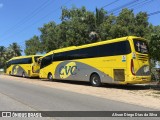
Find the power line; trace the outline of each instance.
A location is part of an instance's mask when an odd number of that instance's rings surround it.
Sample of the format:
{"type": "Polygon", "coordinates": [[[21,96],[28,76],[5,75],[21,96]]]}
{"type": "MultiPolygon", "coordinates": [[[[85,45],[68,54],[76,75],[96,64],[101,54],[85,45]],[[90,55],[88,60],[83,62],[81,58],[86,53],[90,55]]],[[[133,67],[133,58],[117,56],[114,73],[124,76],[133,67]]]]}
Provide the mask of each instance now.
{"type": "Polygon", "coordinates": [[[13,26],[3,33],[4,34],[5,34],[11,31],[15,31],[16,29],[14,28],[17,28],[23,24],[27,22],[40,12],[40,10],[41,10],[46,7],[47,7],[50,2],[50,0],[45,0],[47,1],[43,2],[40,6],[35,9],[29,14],[26,16],[21,20],[13,26]]]}
{"type": "MultiPolygon", "coordinates": [[[[140,6],[143,6],[150,3],[154,1],[155,0],[151,0],[147,1],[149,0],[145,0],[141,2],[134,5],[130,6],[130,8],[133,7],[135,8],[139,7],[140,9],[140,6]],[[141,3],[142,3],[142,4],[141,5],[141,3]],[[137,5],[138,5],[138,6],[137,7],[137,5]],[[134,6],[135,6],[136,7],[134,7],[134,6]]],[[[160,11],[155,11],[157,12],[153,12],[146,15],[150,16],[155,15],[160,13],[160,11]]]]}
{"type": "Polygon", "coordinates": [[[104,8],[109,6],[119,1],[120,0],[116,0],[112,2],[106,5],[105,5],[102,7],[100,8],[104,8]]]}
{"type": "MultiPolygon", "coordinates": [[[[102,9],[111,5],[119,1],[120,0],[116,0],[112,2],[108,4],[107,4],[100,8],[102,9]]],[[[94,12],[96,11],[95,9],[94,12]]]]}
{"type": "MultiPolygon", "coordinates": [[[[144,6],[154,1],[155,0],[149,0],[151,1],[145,0],[140,3],[143,3],[139,5],[134,7],[135,8],[141,8],[141,6],[144,6]]],[[[132,5],[131,7],[133,7],[132,5]]]]}
{"type": "MultiPolygon", "coordinates": [[[[140,0],[135,0],[137,1],[133,1],[125,4],[112,10],[113,12],[114,10],[117,11],[117,10],[122,8],[123,5],[123,7],[127,6],[134,7],[134,6],[138,7],[148,3],[154,0],[151,0],[147,2],[147,0],[142,1],[136,4],[133,3],[135,3],[139,1],[140,0]],[[138,5],[140,6],[137,6],[138,5]]],[[[52,12],[53,11],[50,12],[46,15],[36,21],[28,26],[27,26],[19,32],[23,32],[31,26],[39,22],[50,15],[52,13],[58,10],[59,8],[59,7],[56,9],[52,12]]],[[[149,13],[148,16],[150,16],[155,15],[160,13],[160,11],[155,11],[157,12],[149,13]]],[[[102,7],[103,8],[113,4],[113,2],[115,2],[114,3],[118,1],[119,0],[116,0],[114,1],[102,7]]],[[[21,43],[23,43],[22,48],[25,48],[25,42],[25,41],[21,43]]],[[[70,1],[72,0],[69,0],[65,3],[63,4],[66,4],[70,1]]]]}
{"type": "Polygon", "coordinates": [[[150,1],[147,0],[143,1],[139,4],[138,4],[134,6],[136,7],[130,6],[134,8],[131,8],[135,10],[135,8],[138,9],[136,8],[141,8],[141,6],[144,6],[154,1],[155,0],[148,0],[150,1]],[[142,3],[142,4],[141,5],[141,3],[142,3]]]}
{"type": "Polygon", "coordinates": [[[155,15],[160,13],[160,11],[155,11],[157,12],[153,12],[146,15],[150,16],[155,15]]]}
{"type": "Polygon", "coordinates": [[[140,0],[135,0],[130,2],[129,2],[116,8],[115,8],[108,12],[108,13],[112,13],[127,6],[131,5],[139,1],[140,0]]]}
{"type": "MultiPolygon", "coordinates": [[[[134,4],[126,8],[133,9],[136,10],[134,9],[138,7],[139,9],[140,7],[150,3],[151,2],[153,2],[153,0],[147,1],[149,0],[146,0],[142,1],[136,4],[134,4]],[[132,8],[132,7],[133,7],[134,8],[132,8]]],[[[120,12],[121,10],[118,11],[113,14],[116,14],[120,12]]]]}
{"type": "MultiPolygon", "coordinates": [[[[39,19],[33,23],[27,26],[20,31],[19,32],[19,33],[23,32],[29,28],[31,27],[29,26],[32,26],[36,24],[42,20],[47,17],[52,13],[57,11],[57,10],[61,8],[62,4],[61,6],[57,7],[53,12],[53,10],[51,11],[46,15],[39,19]]],[[[63,4],[64,5],[71,1],[72,0],[69,0],[63,4]]],[[[11,37],[16,35],[15,34],[12,34],[12,35],[7,38],[11,37]]],[[[8,40],[7,42],[9,42],[8,40]]],[[[25,44],[25,41],[24,42],[25,44]]]]}

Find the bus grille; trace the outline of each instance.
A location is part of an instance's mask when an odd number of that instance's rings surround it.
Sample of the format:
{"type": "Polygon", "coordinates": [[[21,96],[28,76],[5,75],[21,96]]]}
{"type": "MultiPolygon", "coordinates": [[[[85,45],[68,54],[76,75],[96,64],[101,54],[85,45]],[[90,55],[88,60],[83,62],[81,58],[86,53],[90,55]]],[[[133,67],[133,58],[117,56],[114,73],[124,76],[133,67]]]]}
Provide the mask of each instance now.
{"type": "Polygon", "coordinates": [[[117,81],[125,81],[125,78],[124,69],[114,69],[114,80],[117,81]]]}
{"type": "Polygon", "coordinates": [[[144,55],[138,54],[137,56],[138,60],[145,61],[147,61],[149,57],[147,56],[149,55],[144,55]]]}

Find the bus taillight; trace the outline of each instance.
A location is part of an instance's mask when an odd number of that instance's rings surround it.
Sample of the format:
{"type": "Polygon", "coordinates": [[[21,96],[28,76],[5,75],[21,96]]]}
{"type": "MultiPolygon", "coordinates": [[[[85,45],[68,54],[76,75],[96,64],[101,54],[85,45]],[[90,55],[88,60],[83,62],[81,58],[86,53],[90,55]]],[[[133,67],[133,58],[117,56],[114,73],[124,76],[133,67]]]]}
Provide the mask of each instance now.
{"type": "Polygon", "coordinates": [[[132,75],[135,75],[134,67],[134,63],[132,58],[131,61],[131,71],[132,75]]]}

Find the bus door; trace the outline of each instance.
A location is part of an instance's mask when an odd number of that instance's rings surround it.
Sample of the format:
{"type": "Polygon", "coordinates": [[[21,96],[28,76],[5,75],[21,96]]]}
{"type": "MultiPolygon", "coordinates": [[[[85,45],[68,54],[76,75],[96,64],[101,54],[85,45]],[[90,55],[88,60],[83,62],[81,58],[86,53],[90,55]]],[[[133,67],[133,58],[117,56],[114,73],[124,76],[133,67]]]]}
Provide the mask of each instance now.
{"type": "Polygon", "coordinates": [[[47,78],[49,73],[53,68],[52,67],[52,56],[54,55],[51,54],[49,55],[48,55],[44,57],[41,59],[40,72],[40,76],[45,76],[45,78],[47,78]]]}
{"type": "Polygon", "coordinates": [[[34,56],[33,59],[34,59],[32,65],[32,73],[39,73],[40,68],[39,59],[37,59],[41,56],[34,56]]]}

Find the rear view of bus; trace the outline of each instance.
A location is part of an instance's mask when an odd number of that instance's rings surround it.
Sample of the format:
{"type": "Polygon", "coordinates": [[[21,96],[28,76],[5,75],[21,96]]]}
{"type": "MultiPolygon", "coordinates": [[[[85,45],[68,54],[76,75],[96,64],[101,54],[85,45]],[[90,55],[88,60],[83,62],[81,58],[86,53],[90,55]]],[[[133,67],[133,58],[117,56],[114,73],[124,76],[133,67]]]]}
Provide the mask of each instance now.
{"type": "Polygon", "coordinates": [[[29,56],[25,56],[15,57],[11,59],[8,61],[7,61],[6,65],[7,69],[6,70],[6,74],[17,76],[28,77],[37,77],[39,76],[39,72],[40,66],[38,63],[38,61],[37,61],[39,57],[40,57],[42,56],[35,55],[31,55],[29,56]]]}
{"type": "Polygon", "coordinates": [[[128,73],[127,78],[125,82],[128,83],[134,84],[141,83],[145,83],[150,82],[151,78],[150,67],[149,63],[150,63],[149,59],[149,55],[148,46],[146,42],[143,38],[133,37],[131,38],[129,38],[131,43],[132,55],[130,57],[130,63],[128,60],[128,66],[130,66],[129,75],[128,73]]]}

